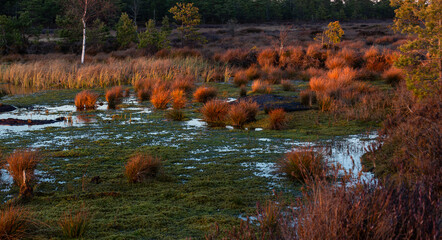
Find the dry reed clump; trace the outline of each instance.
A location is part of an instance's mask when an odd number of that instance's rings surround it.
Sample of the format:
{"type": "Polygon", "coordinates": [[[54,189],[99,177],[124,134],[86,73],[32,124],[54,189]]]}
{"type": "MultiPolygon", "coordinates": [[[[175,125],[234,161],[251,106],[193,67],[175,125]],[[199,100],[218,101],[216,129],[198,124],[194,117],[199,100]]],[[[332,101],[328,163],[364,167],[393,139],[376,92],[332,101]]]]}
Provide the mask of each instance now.
{"type": "Polygon", "coordinates": [[[117,105],[118,105],[122,103],[123,93],[123,88],[120,86],[116,86],[107,91],[105,96],[106,100],[108,103],[108,108],[113,109],[115,109],[117,105]]]}
{"type": "Polygon", "coordinates": [[[33,150],[29,149],[24,149],[22,150],[16,150],[10,155],[6,159],[7,166],[7,170],[14,180],[14,184],[18,186],[20,190],[20,197],[32,197],[33,193],[33,184],[35,181],[35,170],[40,159],[38,151],[33,150]]]}
{"type": "Polygon", "coordinates": [[[295,87],[293,83],[289,80],[282,80],[281,83],[281,85],[284,91],[291,91],[295,89],[295,87]]]}
{"type": "Polygon", "coordinates": [[[299,47],[290,47],[281,54],[279,58],[279,66],[285,68],[290,68],[298,70],[299,69],[303,66],[305,53],[302,47],[297,46],[299,47]]]}
{"type": "Polygon", "coordinates": [[[26,233],[32,224],[29,211],[26,210],[20,207],[16,207],[9,205],[11,206],[5,206],[0,212],[0,239],[14,240],[23,239],[27,235],[26,233]]]}
{"type": "Polygon", "coordinates": [[[180,109],[175,109],[175,108],[168,111],[167,111],[165,115],[167,119],[174,121],[183,121],[185,119],[185,115],[183,111],[180,109]]]}
{"type": "Polygon", "coordinates": [[[85,209],[81,209],[75,213],[71,211],[69,211],[65,212],[63,216],[60,219],[58,223],[64,236],[68,238],[83,238],[89,225],[91,221],[91,219],[90,215],[85,209]]]}
{"type": "Polygon", "coordinates": [[[251,66],[245,70],[245,71],[247,78],[249,81],[252,80],[259,78],[261,76],[261,72],[259,68],[255,65],[253,65],[251,66]]]}
{"type": "Polygon", "coordinates": [[[154,84],[154,80],[143,78],[138,80],[137,80],[134,85],[135,89],[137,93],[137,97],[139,102],[142,102],[150,99],[151,94],[155,83],[154,84]]]}
{"type": "Polygon", "coordinates": [[[300,93],[300,99],[301,103],[305,106],[311,106],[317,103],[317,101],[316,92],[309,89],[305,89],[307,90],[302,90],[300,93]]]}
{"type": "Polygon", "coordinates": [[[326,60],[325,64],[328,69],[334,69],[338,68],[340,69],[347,66],[347,64],[344,58],[339,57],[337,56],[333,56],[335,57],[330,57],[326,60]]]}
{"type": "Polygon", "coordinates": [[[304,182],[326,175],[326,163],[323,154],[314,150],[315,149],[309,147],[294,150],[285,154],[283,158],[277,162],[278,169],[288,177],[296,181],[304,182]]]}
{"type": "Polygon", "coordinates": [[[172,99],[172,105],[173,109],[179,110],[180,109],[184,108],[186,104],[187,101],[184,90],[177,89],[171,92],[172,99]]]}
{"type": "Polygon", "coordinates": [[[170,50],[170,54],[172,57],[179,58],[199,57],[202,57],[201,52],[196,49],[192,49],[188,47],[183,47],[185,48],[178,48],[170,50]]]}
{"type": "Polygon", "coordinates": [[[194,77],[189,75],[185,76],[179,75],[181,76],[176,76],[172,83],[171,88],[173,89],[177,89],[185,91],[187,93],[191,92],[193,89],[195,85],[195,79],[194,77]]]}
{"type": "Polygon", "coordinates": [[[235,66],[242,67],[247,67],[251,65],[256,62],[256,52],[248,50],[240,49],[229,49],[222,54],[215,58],[215,60],[219,60],[223,62],[231,64],[235,66]]]}
{"type": "Polygon", "coordinates": [[[248,78],[246,70],[240,70],[236,72],[233,79],[233,83],[237,86],[246,85],[249,81],[249,76],[248,78]]]}
{"type": "Polygon", "coordinates": [[[256,120],[256,116],[259,110],[259,105],[255,102],[249,99],[247,100],[241,100],[237,103],[231,105],[228,115],[228,116],[234,127],[238,127],[241,128],[243,127],[245,123],[251,122],[256,120]]]}
{"type": "Polygon", "coordinates": [[[326,71],[322,69],[318,68],[309,68],[304,71],[304,75],[306,75],[307,79],[307,80],[312,77],[316,77],[325,75],[326,71]]]}
{"type": "Polygon", "coordinates": [[[279,56],[278,55],[277,51],[276,51],[272,49],[263,49],[258,55],[257,60],[260,66],[263,67],[269,67],[276,66],[278,63],[279,56]]]}
{"type": "Polygon", "coordinates": [[[377,48],[373,46],[364,53],[365,66],[367,70],[378,72],[382,72],[389,67],[390,67],[390,65],[384,55],[380,53],[380,52],[377,48]]]}
{"type": "Polygon", "coordinates": [[[138,153],[130,158],[128,162],[126,163],[125,168],[125,174],[127,178],[130,183],[139,183],[144,181],[150,178],[156,177],[159,173],[162,167],[162,163],[161,159],[152,156],[148,154],[142,153],[138,153]]]}
{"type": "Polygon", "coordinates": [[[154,88],[153,92],[151,96],[151,102],[153,106],[157,109],[166,109],[167,107],[167,105],[170,101],[171,100],[170,91],[165,88],[167,87],[159,86],[155,88],[154,88]]]}
{"type": "Polygon", "coordinates": [[[216,98],[217,94],[217,90],[215,88],[211,87],[207,87],[201,86],[195,91],[193,95],[196,102],[205,103],[212,99],[216,98]]]}
{"type": "MultiPolygon", "coordinates": [[[[326,60],[327,56],[326,51],[324,51],[323,47],[321,44],[315,43],[309,45],[306,52],[306,56],[309,58],[319,60],[320,62],[324,62],[326,60]]],[[[310,59],[305,59],[305,61],[310,61],[310,59]]]]}
{"type": "Polygon", "coordinates": [[[211,100],[204,104],[205,105],[201,108],[201,112],[203,115],[203,119],[212,126],[223,126],[228,114],[230,106],[226,101],[218,100],[214,99],[216,100],[211,100]]]}
{"type": "Polygon", "coordinates": [[[354,67],[361,61],[359,54],[354,50],[346,47],[346,48],[341,49],[337,54],[338,57],[342,58],[345,62],[345,66],[354,67]]]}
{"type": "Polygon", "coordinates": [[[85,110],[95,109],[97,100],[99,95],[89,90],[85,90],[78,93],[75,98],[75,105],[77,108],[77,110],[85,110]]]}
{"type": "Polygon", "coordinates": [[[265,67],[263,70],[265,74],[266,81],[272,84],[278,84],[285,76],[285,72],[278,67],[268,66],[269,67],[265,67]]]}
{"type": "Polygon", "coordinates": [[[266,93],[268,94],[272,92],[273,90],[271,86],[268,82],[260,80],[254,80],[251,87],[253,93],[266,93]]]}
{"type": "Polygon", "coordinates": [[[391,67],[391,68],[387,70],[382,74],[382,78],[383,78],[390,84],[394,86],[398,85],[399,83],[405,79],[405,78],[404,74],[402,70],[394,67],[391,67]]]}
{"type": "Polygon", "coordinates": [[[287,124],[288,120],[286,114],[286,112],[282,109],[274,109],[269,112],[269,129],[274,130],[281,130],[285,128],[287,124]]]}

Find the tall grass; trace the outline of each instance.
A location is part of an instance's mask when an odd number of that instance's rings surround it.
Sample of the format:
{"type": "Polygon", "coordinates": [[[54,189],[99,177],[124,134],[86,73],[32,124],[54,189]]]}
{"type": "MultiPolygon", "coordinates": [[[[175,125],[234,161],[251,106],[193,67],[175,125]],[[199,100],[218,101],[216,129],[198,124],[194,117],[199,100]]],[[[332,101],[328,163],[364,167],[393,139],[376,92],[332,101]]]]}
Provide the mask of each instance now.
{"type": "Polygon", "coordinates": [[[65,212],[65,213],[58,222],[64,236],[68,238],[82,238],[85,234],[86,231],[90,223],[91,219],[90,215],[85,209],[81,209],[75,213],[71,211],[65,212]]]}
{"type": "Polygon", "coordinates": [[[31,223],[30,216],[30,212],[20,207],[7,206],[3,208],[5,209],[0,210],[0,239],[10,240],[23,239],[27,235],[26,232],[30,227],[31,223]]]}
{"type": "Polygon", "coordinates": [[[23,149],[21,150],[16,150],[6,158],[7,170],[14,180],[14,184],[18,186],[20,190],[20,196],[25,197],[31,197],[33,194],[33,185],[35,181],[35,170],[40,160],[39,152],[34,150],[28,149],[23,149]]]}
{"type": "Polygon", "coordinates": [[[201,112],[203,115],[203,119],[212,126],[220,126],[224,125],[224,121],[227,119],[227,115],[230,107],[228,103],[224,101],[215,99],[209,101],[201,108],[201,112]]]}
{"type": "Polygon", "coordinates": [[[140,153],[131,157],[125,166],[125,174],[127,178],[130,183],[137,183],[145,181],[147,179],[156,177],[162,167],[161,159],[152,156],[147,154],[140,153]]]}

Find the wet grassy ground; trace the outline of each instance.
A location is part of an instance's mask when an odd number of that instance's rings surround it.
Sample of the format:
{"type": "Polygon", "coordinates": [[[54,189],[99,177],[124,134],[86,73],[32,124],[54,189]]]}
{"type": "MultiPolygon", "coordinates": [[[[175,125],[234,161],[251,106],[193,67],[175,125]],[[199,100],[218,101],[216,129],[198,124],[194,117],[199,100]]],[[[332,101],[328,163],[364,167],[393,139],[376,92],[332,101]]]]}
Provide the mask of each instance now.
{"type": "MultiPolygon", "coordinates": [[[[195,123],[165,121],[164,111],[142,112],[132,110],[139,104],[127,103],[121,111],[101,110],[86,112],[95,122],[53,127],[23,132],[2,133],[0,137],[0,150],[4,153],[12,152],[15,148],[34,147],[40,148],[44,158],[39,166],[40,180],[35,189],[36,196],[24,205],[34,213],[35,221],[44,223],[43,227],[38,227],[33,234],[35,239],[63,238],[57,222],[66,210],[75,209],[85,206],[93,218],[85,239],[179,239],[190,237],[198,239],[211,229],[215,222],[224,227],[236,224],[240,221],[239,217],[253,213],[256,202],[272,198],[273,190],[284,193],[285,198],[296,198],[299,187],[273,172],[273,164],[287,151],[304,141],[312,141],[365,132],[377,127],[376,123],[340,121],[316,110],[291,113],[289,129],[282,131],[266,131],[267,121],[264,112],[259,113],[257,122],[245,127],[265,128],[261,131],[231,130],[226,128],[210,129],[195,123]],[[124,165],[129,157],[138,152],[147,152],[164,159],[164,169],[157,179],[139,184],[129,184],[123,174],[124,165]],[[103,181],[98,184],[89,182],[97,175],[103,181]]],[[[37,105],[47,106],[72,105],[76,90],[57,90],[22,96],[5,97],[1,102],[23,107],[37,105]]],[[[4,202],[17,195],[18,189],[2,182],[0,199],[4,202]]],[[[226,84],[215,84],[223,97],[236,97],[239,89],[226,84]]],[[[196,110],[201,105],[193,104],[186,111],[187,120],[202,118],[196,110]]],[[[277,90],[277,94],[293,94],[277,90]]],[[[143,103],[143,107],[150,107],[150,103],[143,103]]],[[[74,116],[86,113],[74,112],[74,116]]]]}

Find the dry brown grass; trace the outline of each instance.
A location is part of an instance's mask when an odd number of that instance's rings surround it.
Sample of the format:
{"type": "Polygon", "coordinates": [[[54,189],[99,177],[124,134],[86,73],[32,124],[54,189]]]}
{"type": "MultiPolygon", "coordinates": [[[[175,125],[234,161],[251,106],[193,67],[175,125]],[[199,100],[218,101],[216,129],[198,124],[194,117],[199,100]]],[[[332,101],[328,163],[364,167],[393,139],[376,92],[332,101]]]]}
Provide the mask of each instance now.
{"type": "Polygon", "coordinates": [[[387,70],[382,74],[382,78],[383,78],[389,83],[394,86],[398,84],[405,79],[405,75],[402,70],[394,67],[391,68],[387,70]]]}
{"type": "Polygon", "coordinates": [[[123,93],[123,88],[120,86],[116,86],[107,91],[105,96],[108,103],[108,108],[115,109],[117,106],[118,105],[122,103],[123,93]]]}
{"type": "Polygon", "coordinates": [[[267,67],[276,66],[278,62],[279,57],[277,51],[276,51],[272,49],[263,49],[258,55],[257,60],[260,66],[263,67],[267,67]]]}
{"type": "Polygon", "coordinates": [[[390,67],[390,65],[384,55],[380,53],[379,49],[373,46],[371,48],[367,50],[364,54],[365,66],[367,70],[378,72],[382,72],[388,68],[390,67]]]}
{"type": "Polygon", "coordinates": [[[180,109],[184,108],[186,104],[187,101],[184,90],[177,89],[171,92],[173,93],[171,94],[172,98],[172,107],[177,110],[180,109]]]}
{"type": "Polygon", "coordinates": [[[316,92],[309,89],[305,89],[307,90],[302,90],[300,93],[300,100],[303,105],[307,106],[311,106],[315,104],[316,104],[317,100],[316,96],[316,92]]]}
{"type": "Polygon", "coordinates": [[[228,114],[230,106],[226,101],[218,100],[214,99],[216,100],[211,100],[204,104],[205,105],[201,108],[201,112],[203,115],[203,119],[212,126],[223,126],[228,114]]]}
{"type": "Polygon", "coordinates": [[[291,91],[295,89],[295,87],[293,83],[289,80],[282,80],[281,83],[281,85],[284,91],[291,91]]]}
{"type": "Polygon", "coordinates": [[[305,53],[302,47],[297,46],[299,47],[290,47],[285,50],[283,54],[280,55],[279,60],[279,66],[284,68],[288,68],[299,69],[303,66],[305,53]]]}
{"type": "Polygon", "coordinates": [[[67,238],[82,238],[84,235],[90,223],[91,219],[90,215],[85,209],[81,209],[75,213],[71,211],[69,211],[65,212],[63,216],[60,219],[58,223],[64,236],[67,238]]]}
{"type": "Polygon", "coordinates": [[[217,90],[215,88],[211,87],[207,87],[201,86],[195,91],[193,95],[194,99],[196,102],[205,103],[210,100],[216,98],[217,94],[217,90]]]}
{"type": "Polygon", "coordinates": [[[252,84],[252,92],[257,93],[271,93],[273,90],[271,86],[268,82],[260,80],[254,80],[252,84]]]}
{"type": "Polygon", "coordinates": [[[274,130],[281,130],[285,128],[287,124],[287,117],[285,111],[282,109],[274,109],[276,110],[271,110],[269,113],[269,129],[274,130]]]}
{"type": "Polygon", "coordinates": [[[256,53],[252,51],[248,50],[240,49],[229,49],[226,51],[221,55],[217,56],[215,54],[215,60],[219,60],[225,62],[225,63],[229,63],[235,66],[246,67],[250,66],[251,65],[256,62],[256,53]]]}
{"type": "Polygon", "coordinates": [[[7,170],[12,177],[14,181],[15,185],[19,187],[20,191],[20,195],[24,197],[31,197],[33,194],[33,185],[35,181],[35,174],[34,172],[40,160],[38,151],[28,149],[22,150],[16,150],[10,155],[6,158],[7,170]]]}
{"type": "Polygon", "coordinates": [[[288,177],[294,180],[303,182],[315,179],[317,177],[321,177],[325,175],[326,171],[326,163],[323,154],[314,150],[314,149],[310,147],[298,149],[287,153],[285,155],[277,164],[279,171],[283,173],[288,177]]]}
{"type": "Polygon", "coordinates": [[[84,110],[95,109],[97,100],[99,95],[89,90],[85,90],[78,93],[75,98],[75,105],[77,108],[77,110],[84,110]]]}
{"type": "Polygon", "coordinates": [[[27,230],[29,229],[31,224],[30,216],[30,212],[20,207],[9,206],[5,206],[4,209],[0,210],[0,239],[11,240],[16,240],[25,238],[27,234],[27,230]]]}
{"type": "Polygon", "coordinates": [[[248,80],[253,80],[259,78],[261,76],[261,72],[259,68],[255,65],[250,66],[247,70],[246,68],[246,73],[245,71],[248,80]]]}
{"type": "Polygon", "coordinates": [[[247,74],[246,70],[240,70],[236,72],[233,79],[233,83],[237,86],[245,85],[249,82],[249,78],[247,74]]]}
{"type": "Polygon", "coordinates": [[[195,86],[195,80],[193,76],[188,75],[186,76],[177,76],[172,83],[172,89],[177,89],[182,90],[188,93],[192,91],[195,86]]]}
{"type": "Polygon", "coordinates": [[[131,157],[125,166],[125,174],[127,178],[130,183],[137,183],[142,182],[150,178],[156,177],[162,167],[162,163],[161,159],[152,156],[148,154],[143,153],[139,153],[131,157]]]}
{"type": "Polygon", "coordinates": [[[265,74],[265,80],[270,83],[273,84],[278,84],[284,77],[285,79],[285,72],[278,67],[269,66],[262,69],[265,74]]]}
{"type": "Polygon", "coordinates": [[[151,96],[151,99],[150,99],[153,106],[157,109],[166,109],[167,107],[167,105],[170,101],[171,100],[170,91],[165,88],[167,87],[159,86],[157,87],[155,87],[151,96]]]}
{"type": "Polygon", "coordinates": [[[242,107],[238,104],[233,104],[230,108],[228,114],[228,118],[234,127],[239,128],[243,128],[245,124],[247,121],[247,114],[242,107]]]}
{"type": "Polygon", "coordinates": [[[342,68],[346,66],[347,66],[347,64],[344,58],[339,57],[337,56],[333,56],[335,57],[330,57],[326,60],[325,64],[328,69],[331,69],[342,68]]]}

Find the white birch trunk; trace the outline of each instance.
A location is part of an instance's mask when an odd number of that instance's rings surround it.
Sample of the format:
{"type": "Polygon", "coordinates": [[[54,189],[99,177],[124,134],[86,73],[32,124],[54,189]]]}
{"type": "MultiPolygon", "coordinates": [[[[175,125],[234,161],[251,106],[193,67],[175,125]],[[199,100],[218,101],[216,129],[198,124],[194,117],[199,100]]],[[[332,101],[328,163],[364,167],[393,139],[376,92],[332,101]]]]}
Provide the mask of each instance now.
{"type": "Polygon", "coordinates": [[[82,21],[83,23],[83,36],[82,47],[81,64],[85,63],[84,62],[85,55],[86,39],[86,22],[83,17],[82,21]]]}

